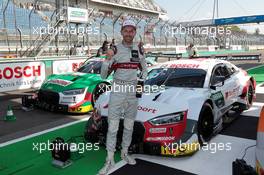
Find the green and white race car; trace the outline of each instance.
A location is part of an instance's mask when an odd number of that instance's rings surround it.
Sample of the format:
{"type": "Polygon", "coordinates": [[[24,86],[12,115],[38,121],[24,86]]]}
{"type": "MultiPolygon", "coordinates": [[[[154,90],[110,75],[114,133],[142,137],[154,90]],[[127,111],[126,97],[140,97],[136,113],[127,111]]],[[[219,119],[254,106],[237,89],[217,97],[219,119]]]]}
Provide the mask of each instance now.
{"type": "Polygon", "coordinates": [[[76,72],[67,74],[63,74],[59,75],[55,74],[50,75],[42,85],[37,93],[36,104],[38,107],[46,109],[52,111],[59,111],[73,113],[87,113],[93,109],[93,104],[102,92],[101,88],[111,84],[112,76],[109,76],[108,79],[102,79],[100,75],[101,66],[103,61],[104,61],[104,57],[92,57],[87,60],[76,72]]]}

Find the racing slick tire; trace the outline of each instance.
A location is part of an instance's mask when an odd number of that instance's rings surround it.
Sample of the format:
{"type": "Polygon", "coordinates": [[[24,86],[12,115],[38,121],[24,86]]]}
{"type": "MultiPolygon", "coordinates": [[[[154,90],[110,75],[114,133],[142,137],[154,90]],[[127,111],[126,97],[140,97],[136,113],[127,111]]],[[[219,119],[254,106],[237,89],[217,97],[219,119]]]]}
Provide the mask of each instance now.
{"type": "Polygon", "coordinates": [[[253,102],[254,94],[254,88],[252,82],[250,81],[246,94],[245,98],[246,102],[246,104],[240,104],[239,103],[238,108],[237,107],[234,111],[238,113],[242,113],[243,111],[248,109],[252,106],[253,102]]]}
{"type": "Polygon", "coordinates": [[[252,83],[250,80],[250,83],[248,87],[248,90],[246,96],[247,106],[246,104],[246,109],[248,109],[252,106],[253,102],[254,94],[254,88],[252,83]]]}
{"type": "Polygon", "coordinates": [[[198,125],[197,128],[198,140],[201,146],[202,146],[206,143],[209,142],[213,135],[214,125],[213,118],[213,110],[210,104],[206,102],[202,107],[201,111],[199,115],[198,125]]]}
{"type": "Polygon", "coordinates": [[[94,110],[91,115],[91,116],[88,120],[85,127],[84,133],[84,137],[87,142],[96,143],[100,141],[100,138],[102,126],[102,121],[100,115],[99,117],[95,108],[94,110]]]}
{"type": "Polygon", "coordinates": [[[95,102],[96,102],[100,95],[106,91],[108,86],[110,85],[106,83],[99,83],[95,88],[92,95],[92,99],[91,103],[92,101],[92,106],[94,107],[95,102]]]}

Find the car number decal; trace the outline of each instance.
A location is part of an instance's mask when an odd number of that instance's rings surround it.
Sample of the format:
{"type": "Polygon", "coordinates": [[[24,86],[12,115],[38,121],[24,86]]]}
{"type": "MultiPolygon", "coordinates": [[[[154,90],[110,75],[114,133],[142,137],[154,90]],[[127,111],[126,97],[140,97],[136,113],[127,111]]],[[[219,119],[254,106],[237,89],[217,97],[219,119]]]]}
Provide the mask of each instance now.
{"type": "Polygon", "coordinates": [[[219,108],[223,107],[225,104],[224,97],[221,91],[219,91],[210,95],[212,96],[210,98],[214,101],[215,105],[219,108]]]}

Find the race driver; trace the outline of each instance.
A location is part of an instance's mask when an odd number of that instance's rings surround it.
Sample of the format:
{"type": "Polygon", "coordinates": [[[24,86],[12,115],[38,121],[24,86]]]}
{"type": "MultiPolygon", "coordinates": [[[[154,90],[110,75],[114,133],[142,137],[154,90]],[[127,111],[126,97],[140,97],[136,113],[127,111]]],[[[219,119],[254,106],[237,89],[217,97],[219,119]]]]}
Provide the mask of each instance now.
{"type": "Polygon", "coordinates": [[[103,62],[101,70],[101,77],[106,78],[114,70],[114,75],[111,93],[108,108],[109,106],[108,119],[108,128],[106,144],[107,156],[106,161],[103,167],[99,172],[100,175],[103,175],[108,173],[110,169],[114,167],[114,154],[116,146],[117,134],[119,126],[120,118],[124,118],[124,128],[123,132],[122,143],[121,158],[129,164],[134,166],[136,162],[132,157],[128,155],[128,149],[131,143],[134,123],[137,112],[138,100],[136,96],[136,88],[139,77],[143,82],[147,76],[147,69],[143,51],[141,44],[135,44],[133,41],[136,34],[136,26],[133,20],[125,20],[122,25],[121,30],[121,34],[123,38],[122,43],[116,45],[115,49],[109,49],[107,55],[107,59],[103,62]]]}

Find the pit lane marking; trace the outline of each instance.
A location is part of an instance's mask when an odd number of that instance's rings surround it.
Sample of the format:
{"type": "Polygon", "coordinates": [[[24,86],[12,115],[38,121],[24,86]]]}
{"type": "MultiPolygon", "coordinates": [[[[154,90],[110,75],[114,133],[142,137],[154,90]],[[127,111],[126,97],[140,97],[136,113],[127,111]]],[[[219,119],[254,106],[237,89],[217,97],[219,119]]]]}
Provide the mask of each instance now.
{"type": "Polygon", "coordinates": [[[0,144],[0,148],[3,147],[16,143],[22,141],[38,136],[43,134],[57,130],[63,128],[79,123],[84,122],[82,121],[87,121],[90,117],[91,116],[84,118],[80,120],[72,122],[69,122],[69,123],[58,126],[48,129],[32,134],[22,137],[12,140],[5,142],[0,144]]]}

